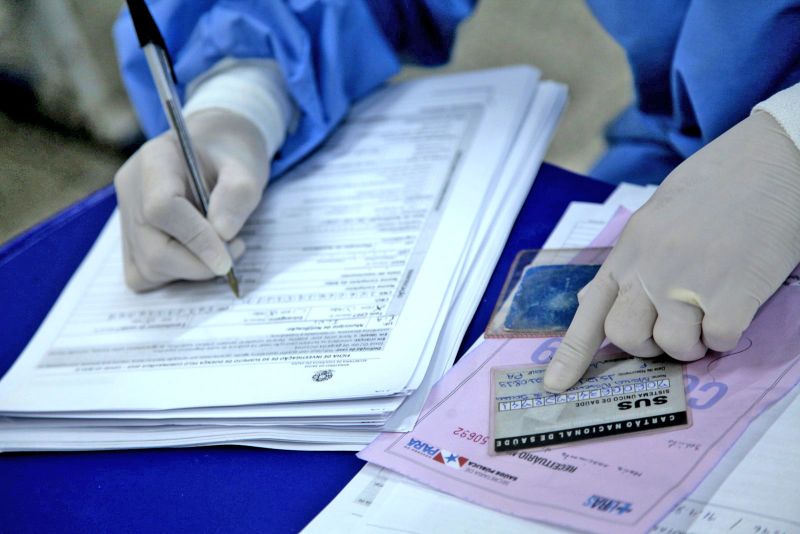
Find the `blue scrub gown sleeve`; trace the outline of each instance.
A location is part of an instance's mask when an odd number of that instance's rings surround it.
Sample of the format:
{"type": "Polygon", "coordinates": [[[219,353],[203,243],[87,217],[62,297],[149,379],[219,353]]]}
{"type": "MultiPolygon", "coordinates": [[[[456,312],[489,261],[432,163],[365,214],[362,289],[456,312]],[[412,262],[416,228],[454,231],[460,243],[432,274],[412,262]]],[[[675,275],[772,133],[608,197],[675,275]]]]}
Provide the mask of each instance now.
{"type": "Polygon", "coordinates": [[[367,0],[371,11],[386,38],[403,61],[429,66],[444,64],[449,61],[458,25],[471,14],[475,7],[476,0],[367,0]]]}
{"type": "MultiPolygon", "coordinates": [[[[179,89],[183,95],[188,84],[224,58],[274,58],[280,66],[288,89],[300,112],[300,120],[273,161],[272,175],[276,176],[306,155],[326,137],[344,116],[353,102],[384,82],[399,70],[401,57],[409,57],[424,64],[435,64],[446,60],[459,22],[471,12],[471,1],[405,0],[401,2],[350,0],[226,0],[157,0],[148,4],[163,34],[174,63],[179,89]]],[[[149,138],[165,131],[168,127],[127,10],[123,11],[113,28],[122,76],[145,133],[149,138]]]]}
{"type": "Polygon", "coordinates": [[[721,2],[717,0],[679,0],[649,3],[646,8],[631,0],[588,0],[589,6],[601,24],[624,48],[631,65],[636,101],[612,123],[607,131],[610,150],[591,172],[593,176],[610,182],[633,181],[640,183],[660,183],[675,166],[747,116],[753,106],[779,91],[800,82],[800,0],[789,0],[721,2]]]}

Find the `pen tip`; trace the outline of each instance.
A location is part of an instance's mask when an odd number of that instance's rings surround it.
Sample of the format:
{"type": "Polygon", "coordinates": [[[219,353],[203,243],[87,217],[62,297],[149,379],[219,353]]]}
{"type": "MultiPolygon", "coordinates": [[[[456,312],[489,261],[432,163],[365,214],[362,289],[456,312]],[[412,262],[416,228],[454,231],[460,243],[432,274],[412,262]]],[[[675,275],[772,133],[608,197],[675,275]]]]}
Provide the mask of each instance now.
{"type": "Polygon", "coordinates": [[[230,287],[236,298],[240,298],[239,283],[237,278],[232,268],[226,275],[227,281],[230,287]]]}

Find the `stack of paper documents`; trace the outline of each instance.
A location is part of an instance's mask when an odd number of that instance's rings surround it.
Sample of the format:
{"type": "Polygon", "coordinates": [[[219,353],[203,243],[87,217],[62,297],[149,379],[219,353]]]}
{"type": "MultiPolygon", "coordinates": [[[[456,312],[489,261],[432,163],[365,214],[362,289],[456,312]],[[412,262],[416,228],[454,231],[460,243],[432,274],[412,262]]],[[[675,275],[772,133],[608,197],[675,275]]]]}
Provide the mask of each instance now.
{"type": "Polygon", "coordinates": [[[119,223],[115,214],[27,348],[0,383],[0,450],[60,450],[202,445],[232,443],[269,447],[358,451],[382,430],[410,431],[434,382],[450,365],[543,156],[566,101],[565,86],[540,80],[535,68],[521,66],[418,80],[388,87],[359,104],[328,142],[312,157],[268,188],[264,201],[242,232],[249,249],[238,265],[244,297],[236,300],[222,281],[176,284],[141,296],[128,291],[123,283],[119,223]]]}

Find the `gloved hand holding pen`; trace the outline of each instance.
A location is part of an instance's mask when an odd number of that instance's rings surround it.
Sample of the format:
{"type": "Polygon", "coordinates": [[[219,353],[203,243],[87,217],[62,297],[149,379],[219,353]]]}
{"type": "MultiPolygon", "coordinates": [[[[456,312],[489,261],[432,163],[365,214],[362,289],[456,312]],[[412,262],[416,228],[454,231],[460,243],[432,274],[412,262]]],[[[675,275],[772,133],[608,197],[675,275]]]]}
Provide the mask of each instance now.
{"type": "Polygon", "coordinates": [[[733,349],[758,310],[800,262],[800,152],[779,123],[769,114],[758,110],[685,161],[668,176],[650,200],[631,218],[619,241],[593,281],[581,291],[577,314],[545,374],[545,387],[558,393],[572,386],[582,376],[605,337],[632,356],[651,357],[664,353],[684,362],[702,358],[708,350],[723,351],[733,349]]]}
{"type": "Polygon", "coordinates": [[[244,252],[244,242],[236,237],[245,221],[258,204],[268,178],[269,164],[262,137],[257,128],[241,116],[222,110],[209,110],[188,117],[187,123],[203,172],[211,187],[208,219],[204,218],[194,205],[182,156],[175,136],[168,132],[148,142],[120,168],[115,178],[123,232],[124,266],[127,285],[137,291],[148,290],[177,279],[200,280],[226,275],[233,261],[244,252]]]}
{"type": "Polygon", "coordinates": [[[118,171],[115,180],[122,223],[125,279],[129,287],[136,291],[146,291],[176,280],[203,280],[226,274],[235,260],[244,252],[244,242],[236,236],[260,200],[269,177],[271,159],[284,141],[288,122],[294,109],[282,82],[282,75],[273,60],[235,60],[225,59],[189,87],[190,95],[185,109],[187,128],[210,193],[207,219],[195,207],[184,160],[175,135],[171,132],[164,133],[143,145],[118,171]]]}

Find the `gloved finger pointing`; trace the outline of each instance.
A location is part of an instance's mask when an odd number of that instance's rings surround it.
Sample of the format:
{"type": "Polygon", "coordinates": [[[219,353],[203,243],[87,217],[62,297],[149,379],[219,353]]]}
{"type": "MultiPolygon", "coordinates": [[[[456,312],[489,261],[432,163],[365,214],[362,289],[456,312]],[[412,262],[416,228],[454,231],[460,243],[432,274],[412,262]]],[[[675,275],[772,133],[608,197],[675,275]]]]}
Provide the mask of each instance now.
{"type": "Polygon", "coordinates": [[[657,307],[658,316],[653,329],[653,336],[655,341],[669,356],[682,361],[693,361],[701,358],[707,353],[707,347],[701,340],[701,324],[703,320],[703,311],[695,305],[671,300],[657,307]]]}
{"type": "Polygon", "coordinates": [[[655,342],[653,338],[653,329],[657,316],[655,308],[639,282],[635,281],[627,284],[621,284],[619,293],[605,320],[605,334],[612,343],[629,354],[640,357],[654,357],[664,352],[655,342]]]}
{"type": "Polygon", "coordinates": [[[618,290],[617,285],[602,269],[585,290],[575,316],[553,359],[548,366],[544,378],[544,384],[547,391],[560,392],[574,385],[583,374],[605,338],[604,325],[605,319],[616,297],[618,290]]]}
{"type": "Polygon", "coordinates": [[[231,240],[238,234],[247,219],[260,202],[264,185],[266,181],[266,173],[263,178],[255,176],[245,166],[231,163],[221,167],[216,185],[211,193],[209,203],[209,220],[219,235],[226,240],[231,240]]]}

